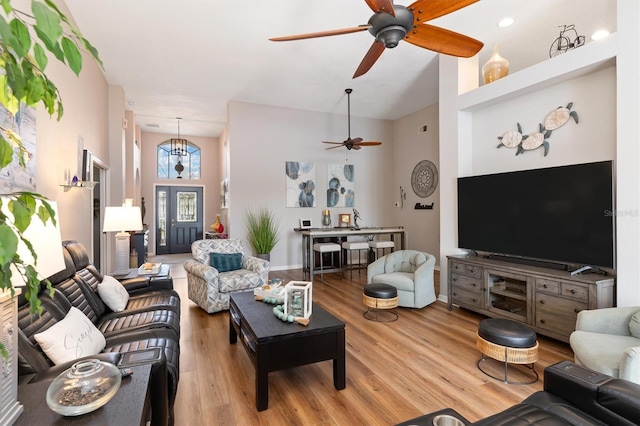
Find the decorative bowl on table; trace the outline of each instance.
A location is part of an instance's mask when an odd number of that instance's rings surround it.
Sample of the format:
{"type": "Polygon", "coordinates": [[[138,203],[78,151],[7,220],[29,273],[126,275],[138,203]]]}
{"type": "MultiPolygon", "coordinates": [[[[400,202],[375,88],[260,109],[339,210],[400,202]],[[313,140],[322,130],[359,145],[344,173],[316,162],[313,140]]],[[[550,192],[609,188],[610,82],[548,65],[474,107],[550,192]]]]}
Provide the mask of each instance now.
{"type": "Polygon", "coordinates": [[[268,284],[262,286],[254,289],[254,296],[260,297],[264,299],[268,298],[273,299],[277,303],[284,303],[284,298],[285,294],[284,287],[284,279],[271,279],[268,284]]]}
{"type": "Polygon", "coordinates": [[[122,378],[120,370],[115,365],[95,359],[90,359],[77,362],[54,379],[47,389],[46,402],[50,409],[63,416],[77,416],[91,412],[105,405],[116,393],[120,387],[122,378]]]}
{"type": "Polygon", "coordinates": [[[138,269],[138,273],[141,275],[158,274],[160,270],[161,264],[162,263],[158,263],[144,262],[138,269]]]}

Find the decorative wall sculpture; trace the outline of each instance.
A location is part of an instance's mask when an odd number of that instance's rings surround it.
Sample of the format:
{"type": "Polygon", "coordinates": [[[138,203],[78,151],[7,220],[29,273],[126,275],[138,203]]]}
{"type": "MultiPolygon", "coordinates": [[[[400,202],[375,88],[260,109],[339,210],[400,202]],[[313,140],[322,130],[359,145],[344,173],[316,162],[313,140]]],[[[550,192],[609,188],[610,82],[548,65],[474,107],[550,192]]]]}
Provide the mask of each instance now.
{"type": "Polygon", "coordinates": [[[566,106],[561,106],[550,112],[544,119],[544,124],[539,122],[538,131],[527,135],[523,135],[520,123],[517,123],[517,130],[511,130],[506,132],[501,136],[497,136],[500,141],[496,148],[506,147],[511,148],[517,148],[516,155],[542,147],[543,147],[544,156],[547,156],[549,151],[549,143],[548,139],[551,135],[553,131],[561,127],[572,119],[579,124],[579,119],[576,111],[572,111],[573,102],[569,102],[566,106]]]}
{"type": "Polygon", "coordinates": [[[431,195],[437,187],[438,183],[438,173],[436,165],[432,162],[428,160],[421,160],[414,168],[411,178],[411,183],[414,193],[421,198],[425,198],[431,195]]]}

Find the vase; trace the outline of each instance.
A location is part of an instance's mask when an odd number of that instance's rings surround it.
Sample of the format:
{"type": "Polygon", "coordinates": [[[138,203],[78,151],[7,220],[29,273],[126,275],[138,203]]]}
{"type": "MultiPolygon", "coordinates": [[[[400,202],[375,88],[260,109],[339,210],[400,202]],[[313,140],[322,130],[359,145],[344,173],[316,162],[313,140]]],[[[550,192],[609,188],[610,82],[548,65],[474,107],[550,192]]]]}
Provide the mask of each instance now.
{"type": "Polygon", "coordinates": [[[330,227],[331,225],[331,218],[330,211],[328,210],[323,210],[322,215],[322,223],[324,227],[330,227]]]}
{"type": "Polygon", "coordinates": [[[224,231],[224,227],[220,221],[220,216],[218,213],[216,216],[216,222],[210,227],[212,231],[217,233],[221,233],[224,231]]]}
{"type": "Polygon", "coordinates": [[[482,69],[483,79],[485,84],[487,84],[504,77],[508,75],[509,71],[509,62],[499,54],[498,50],[498,46],[497,44],[493,46],[493,51],[492,55],[488,61],[483,65],[482,69]]]}

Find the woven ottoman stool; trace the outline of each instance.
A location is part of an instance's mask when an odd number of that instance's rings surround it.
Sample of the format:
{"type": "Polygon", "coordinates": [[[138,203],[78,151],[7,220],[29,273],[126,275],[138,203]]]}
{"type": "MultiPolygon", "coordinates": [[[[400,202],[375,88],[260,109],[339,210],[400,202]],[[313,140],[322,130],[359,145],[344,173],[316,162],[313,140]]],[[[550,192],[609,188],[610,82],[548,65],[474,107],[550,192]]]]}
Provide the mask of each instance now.
{"type": "Polygon", "coordinates": [[[368,284],[364,287],[363,302],[367,307],[367,311],[363,313],[364,317],[369,320],[381,322],[390,322],[398,319],[397,307],[398,305],[398,299],[397,288],[389,284],[377,283],[372,284],[368,284]]]}
{"type": "Polygon", "coordinates": [[[528,384],[535,383],[538,379],[538,374],[535,370],[534,364],[538,359],[538,343],[536,334],[533,329],[519,322],[507,319],[490,318],[482,320],[479,324],[477,332],[477,348],[482,354],[481,358],[477,363],[478,368],[485,374],[493,378],[511,384],[528,384]],[[529,375],[533,374],[534,378],[530,381],[508,381],[508,370],[509,364],[528,365],[527,371],[529,375]],[[488,357],[504,363],[504,377],[499,377],[488,372],[483,368],[483,364],[488,357]]]}

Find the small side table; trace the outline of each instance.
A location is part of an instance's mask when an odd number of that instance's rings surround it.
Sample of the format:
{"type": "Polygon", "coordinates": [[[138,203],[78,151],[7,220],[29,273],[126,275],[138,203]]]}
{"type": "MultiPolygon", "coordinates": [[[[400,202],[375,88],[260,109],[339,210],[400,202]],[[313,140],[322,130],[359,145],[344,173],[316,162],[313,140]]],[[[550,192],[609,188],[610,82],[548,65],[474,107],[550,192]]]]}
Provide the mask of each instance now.
{"type": "Polygon", "coordinates": [[[219,233],[211,231],[205,231],[205,239],[228,239],[228,234],[224,233],[219,233]]]}
{"type": "Polygon", "coordinates": [[[78,416],[61,416],[50,409],[46,403],[46,393],[51,381],[46,381],[18,386],[18,399],[24,407],[24,411],[14,424],[19,425],[37,425],[41,426],[62,424],[75,425],[132,425],[136,424],[145,425],[151,416],[150,391],[149,386],[151,374],[151,363],[130,367],[134,370],[132,375],[123,379],[120,389],[111,400],[102,407],[92,412],[78,416]]]}
{"type": "Polygon", "coordinates": [[[115,276],[113,277],[119,280],[123,280],[135,278],[139,277],[149,277],[152,279],[158,277],[169,277],[171,271],[170,264],[161,264],[160,268],[158,273],[154,274],[140,274],[138,268],[131,268],[128,274],[115,276]]]}

